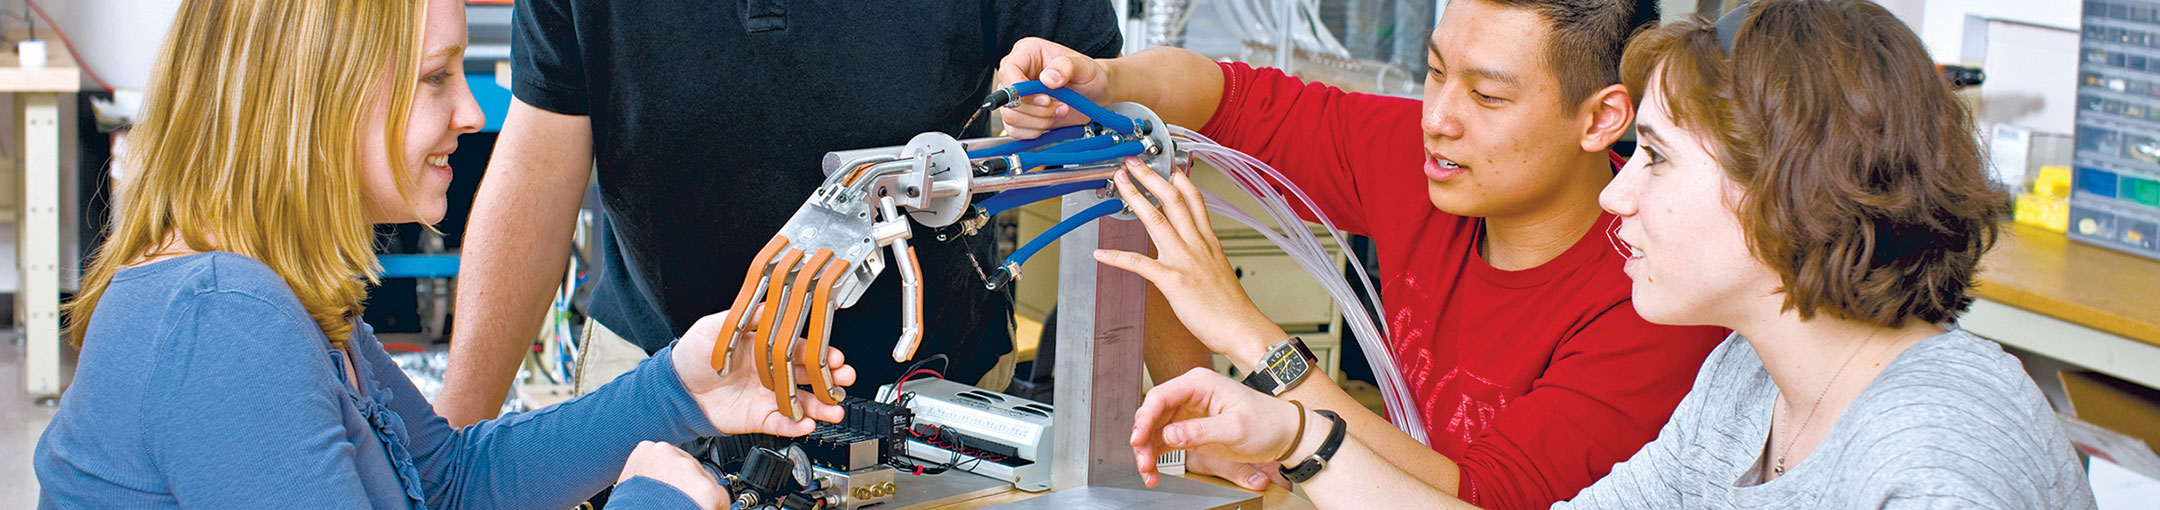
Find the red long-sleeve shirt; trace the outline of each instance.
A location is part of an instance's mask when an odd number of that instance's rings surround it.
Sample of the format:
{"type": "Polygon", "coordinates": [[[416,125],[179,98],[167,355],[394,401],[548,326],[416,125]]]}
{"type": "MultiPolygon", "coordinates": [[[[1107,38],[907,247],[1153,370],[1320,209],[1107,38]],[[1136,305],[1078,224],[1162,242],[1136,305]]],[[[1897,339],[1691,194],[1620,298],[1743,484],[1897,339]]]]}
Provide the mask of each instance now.
{"type": "Polygon", "coordinates": [[[1381,288],[1392,351],[1417,404],[1433,448],[1461,466],[1459,497],[1483,507],[1540,508],[1575,495],[1652,439],[1689,387],[1708,352],[1727,334],[1720,328],[1659,326],[1641,319],[1632,307],[1622,259],[1605,237],[1617,218],[1603,213],[1594,228],[1560,256],[1535,268],[1511,272],[1492,267],[1476,253],[1483,220],[1440,212],[1428,201],[1417,100],[1346,92],[1238,63],[1224,63],[1224,99],[1201,133],[1270,164],[1306,193],[1339,228],[1371,237],[1378,252],[1381,288]]]}

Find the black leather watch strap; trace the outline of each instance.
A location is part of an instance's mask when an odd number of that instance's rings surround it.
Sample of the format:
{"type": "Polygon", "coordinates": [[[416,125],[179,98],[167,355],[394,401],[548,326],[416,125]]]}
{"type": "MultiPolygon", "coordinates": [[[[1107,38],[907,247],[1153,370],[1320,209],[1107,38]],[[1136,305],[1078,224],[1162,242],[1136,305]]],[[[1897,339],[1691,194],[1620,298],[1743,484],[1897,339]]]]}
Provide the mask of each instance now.
{"type": "Polygon", "coordinates": [[[1273,373],[1261,369],[1247,374],[1241,382],[1245,386],[1270,396],[1280,395],[1277,389],[1281,387],[1281,383],[1276,379],[1273,373]]]}
{"type": "Polygon", "coordinates": [[[1346,435],[1346,423],[1337,413],[1326,410],[1314,410],[1313,412],[1326,419],[1331,423],[1328,435],[1315,452],[1305,460],[1293,468],[1278,468],[1284,477],[1294,483],[1303,483],[1315,476],[1327,465],[1340,447],[1346,435]]]}
{"type": "Polygon", "coordinates": [[[1297,336],[1271,347],[1250,373],[1245,376],[1241,382],[1248,387],[1271,396],[1279,396],[1309,377],[1317,368],[1317,358],[1297,336]],[[1287,366],[1274,366],[1279,361],[1287,366]]]}

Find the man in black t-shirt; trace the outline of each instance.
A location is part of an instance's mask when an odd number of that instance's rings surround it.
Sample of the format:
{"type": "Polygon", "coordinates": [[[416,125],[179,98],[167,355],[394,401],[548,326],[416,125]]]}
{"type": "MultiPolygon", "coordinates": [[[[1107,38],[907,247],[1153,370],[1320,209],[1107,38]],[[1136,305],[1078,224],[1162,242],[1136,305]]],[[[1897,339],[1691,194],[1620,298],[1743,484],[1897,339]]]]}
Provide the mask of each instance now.
{"type": "MultiPolygon", "coordinates": [[[[513,101],[474,206],[463,252],[450,364],[436,409],[458,426],[493,417],[537,331],[568,254],[579,198],[596,175],[607,226],[597,233],[601,243],[587,355],[596,359],[627,350],[633,360],[665,346],[700,317],[728,308],[751,260],[823,179],[820,160],[829,151],[901,145],[920,132],[939,131],[963,137],[986,136],[986,120],[961,131],[987,92],[997,63],[1021,37],[1043,37],[1098,57],[1113,57],[1122,45],[1110,0],[983,0],[975,2],[768,0],[683,1],[517,0],[513,18],[513,101]],[[612,347],[616,336],[639,349],[612,347]]],[[[925,338],[917,358],[943,353],[952,358],[946,377],[973,383],[1012,351],[1010,295],[986,291],[966,254],[993,261],[988,236],[942,244],[918,228],[915,242],[924,272],[925,338]]],[[[864,389],[892,382],[902,368],[886,354],[899,336],[900,302],[897,278],[887,276],[836,318],[831,344],[847,353],[864,389]]],[[[608,369],[588,366],[580,386],[596,386],[611,377],[608,369]]]]}

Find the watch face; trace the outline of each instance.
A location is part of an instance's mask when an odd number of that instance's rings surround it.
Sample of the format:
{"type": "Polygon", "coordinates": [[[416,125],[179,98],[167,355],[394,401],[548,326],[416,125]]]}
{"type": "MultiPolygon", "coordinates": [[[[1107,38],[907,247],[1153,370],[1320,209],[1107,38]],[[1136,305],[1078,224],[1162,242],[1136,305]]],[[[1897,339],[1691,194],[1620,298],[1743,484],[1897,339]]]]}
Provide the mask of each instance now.
{"type": "Polygon", "coordinates": [[[1281,379],[1287,381],[1297,379],[1311,368],[1304,358],[1292,349],[1278,349],[1271,352],[1265,361],[1266,370],[1277,375],[1281,379]]]}

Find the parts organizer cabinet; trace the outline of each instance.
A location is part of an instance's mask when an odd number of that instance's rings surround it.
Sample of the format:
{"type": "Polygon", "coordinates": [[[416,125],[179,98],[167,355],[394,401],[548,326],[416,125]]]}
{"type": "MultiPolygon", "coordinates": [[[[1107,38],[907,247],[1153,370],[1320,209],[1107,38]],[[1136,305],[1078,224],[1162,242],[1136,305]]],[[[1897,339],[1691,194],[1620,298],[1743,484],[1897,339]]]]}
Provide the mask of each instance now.
{"type": "MultiPolygon", "coordinates": [[[[1259,308],[1289,334],[1300,338],[1319,358],[1318,369],[1340,380],[1343,328],[1340,310],[1321,287],[1286,254],[1254,230],[1220,215],[1213,215],[1211,220],[1234,269],[1238,271],[1245,290],[1259,308]]],[[[1015,314],[1040,322],[1057,301],[1058,250],[1046,249],[1024,265],[1016,289],[1015,314]]],[[[1197,188],[1223,198],[1256,215],[1264,214],[1253,200],[1220,171],[1196,161],[1191,173],[1197,188]]],[[[1032,239],[1058,221],[1058,201],[1052,200],[1019,209],[1021,239],[1032,239]]],[[[1319,225],[1308,223],[1308,227],[1328,250],[1339,271],[1347,259],[1319,225]]],[[[1227,360],[1217,355],[1214,363],[1217,370],[1229,373],[1227,360]]]]}
{"type": "Polygon", "coordinates": [[[2084,3],[2076,134],[2075,168],[2068,233],[2071,238],[2160,260],[2160,0],[2092,0],[2084,3]]]}

